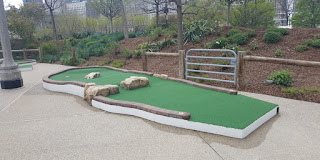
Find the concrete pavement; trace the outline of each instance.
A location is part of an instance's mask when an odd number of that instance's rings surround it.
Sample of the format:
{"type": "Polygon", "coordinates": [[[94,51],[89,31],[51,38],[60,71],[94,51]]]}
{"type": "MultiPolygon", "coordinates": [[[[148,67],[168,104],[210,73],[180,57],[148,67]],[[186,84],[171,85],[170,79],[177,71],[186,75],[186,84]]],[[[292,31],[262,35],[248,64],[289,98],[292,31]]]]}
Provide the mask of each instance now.
{"type": "Polygon", "coordinates": [[[89,106],[82,98],[66,94],[47,91],[42,88],[41,78],[46,74],[68,68],[67,66],[48,64],[37,64],[32,71],[22,73],[25,85],[22,89],[10,90],[0,90],[0,159],[231,159],[307,159],[319,159],[320,153],[320,104],[293,100],[263,95],[241,92],[241,94],[278,104],[280,108],[280,114],[269,121],[244,139],[237,139],[177,128],[163,125],[139,118],[104,112],[89,106]]]}

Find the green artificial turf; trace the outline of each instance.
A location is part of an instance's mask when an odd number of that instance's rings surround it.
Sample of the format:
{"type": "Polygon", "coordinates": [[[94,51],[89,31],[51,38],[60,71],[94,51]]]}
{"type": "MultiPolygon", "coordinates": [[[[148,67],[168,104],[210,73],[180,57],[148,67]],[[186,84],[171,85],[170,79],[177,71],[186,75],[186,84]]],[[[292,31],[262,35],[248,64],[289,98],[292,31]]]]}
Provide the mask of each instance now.
{"type": "Polygon", "coordinates": [[[20,66],[19,64],[18,68],[20,69],[25,68],[31,68],[33,66],[31,65],[26,65],[20,66]]]}
{"type": "Polygon", "coordinates": [[[166,109],[188,112],[192,115],[189,121],[199,122],[233,128],[243,129],[268,112],[275,108],[277,105],[241,95],[232,95],[225,93],[205,89],[178,82],[160,79],[155,77],[131,73],[125,73],[108,69],[98,68],[86,69],[72,70],[50,77],[50,79],[60,81],[71,81],[92,82],[98,85],[114,84],[119,85],[121,81],[132,76],[140,76],[147,77],[150,82],[150,86],[133,90],[126,90],[119,86],[120,94],[108,96],[108,98],[119,100],[138,102],[166,109]],[[83,77],[91,72],[100,72],[101,76],[100,78],[92,79],[88,80],[83,77]]]}

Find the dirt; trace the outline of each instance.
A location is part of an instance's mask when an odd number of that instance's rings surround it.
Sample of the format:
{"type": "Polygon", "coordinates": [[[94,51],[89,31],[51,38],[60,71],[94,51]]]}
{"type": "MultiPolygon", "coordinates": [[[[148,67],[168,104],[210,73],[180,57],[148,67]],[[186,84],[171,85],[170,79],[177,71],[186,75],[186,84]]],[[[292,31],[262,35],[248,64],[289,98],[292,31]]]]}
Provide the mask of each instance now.
{"type": "MultiPolygon", "coordinates": [[[[265,81],[272,72],[285,69],[293,73],[293,82],[292,87],[300,89],[307,88],[311,88],[320,89],[320,67],[309,67],[286,65],[275,64],[256,62],[246,62],[244,67],[243,80],[241,90],[242,91],[265,94],[281,97],[320,103],[320,92],[306,92],[303,94],[290,95],[289,93],[284,93],[280,90],[285,87],[269,84],[265,81]]],[[[268,44],[263,41],[263,36],[265,32],[266,28],[250,28],[232,27],[245,31],[251,29],[256,30],[257,35],[249,40],[247,45],[239,47],[245,50],[250,50],[249,44],[254,38],[257,39],[258,44],[258,48],[250,52],[250,55],[268,57],[315,61],[320,61],[320,49],[316,49],[311,47],[306,51],[301,53],[296,51],[296,46],[299,45],[304,44],[305,40],[312,39],[315,35],[320,33],[320,29],[290,29],[290,35],[282,36],[281,41],[275,44],[268,44]],[[278,49],[282,49],[282,54],[280,57],[276,57],[274,53],[278,49]]],[[[166,74],[172,77],[178,77],[178,59],[170,57],[148,57],[148,71],[158,73],[166,74]]],[[[142,63],[141,58],[124,59],[121,55],[96,57],[90,57],[90,60],[85,63],[85,65],[111,65],[113,61],[120,61],[124,62],[124,66],[122,68],[134,70],[142,70],[142,63]]],[[[184,46],[186,51],[190,49],[201,48],[203,49],[205,44],[220,37],[225,37],[227,32],[232,28],[230,27],[223,27],[221,36],[217,36],[213,35],[205,37],[200,43],[189,42],[184,46]]],[[[139,44],[147,41],[151,42],[148,37],[139,37],[120,41],[120,48],[126,48],[132,50],[136,49],[139,44]]],[[[211,85],[229,88],[236,88],[232,83],[223,83],[212,81],[205,81],[193,80],[195,81],[211,85]]],[[[233,72],[233,69],[222,70],[221,68],[209,67],[200,67],[201,70],[206,70],[222,72],[233,72]]],[[[233,76],[228,76],[208,74],[209,78],[217,78],[221,79],[232,80],[233,76]]],[[[177,46],[171,46],[160,51],[162,52],[177,52],[177,46]]],[[[217,54],[209,53],[199,53],[195,52],[191,55],[204,55],[217,56],[217,54]]],[[[193,62],[206,63],[212,63],[212,61],[207,60],[205,61],[195,61],[193,62]]],[[[203,74],[198,74],[198,76],[203,76],[203,74]]]]}

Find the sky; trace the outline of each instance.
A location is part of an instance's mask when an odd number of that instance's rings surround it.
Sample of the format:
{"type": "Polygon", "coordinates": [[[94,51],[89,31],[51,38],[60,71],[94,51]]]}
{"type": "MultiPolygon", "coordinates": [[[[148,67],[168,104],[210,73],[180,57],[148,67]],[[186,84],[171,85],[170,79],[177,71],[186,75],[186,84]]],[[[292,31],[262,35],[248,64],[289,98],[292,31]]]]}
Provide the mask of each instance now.
{"type": "Polygon", "coordinates": [[[4,0],[4,5],[5,7],[9,5],[8,4],[16,6],[17,8],[21,7],[19,6],[22,5],[22,0],[4,0]]]}

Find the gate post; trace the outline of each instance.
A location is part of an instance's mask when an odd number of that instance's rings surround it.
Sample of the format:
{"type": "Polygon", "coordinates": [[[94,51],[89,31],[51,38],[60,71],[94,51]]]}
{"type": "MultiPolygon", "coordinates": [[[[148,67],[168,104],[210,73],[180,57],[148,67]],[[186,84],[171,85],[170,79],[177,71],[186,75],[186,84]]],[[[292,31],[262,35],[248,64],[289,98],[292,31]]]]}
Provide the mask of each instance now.
{"type": "Polygon", "coordinates": [[[23,55],[25,61],[27,59],[26,50],[27,49],[23,48],[23,55]]]}
{"type": "Polygon", "coordinates": [[[180,79],[184,79],[185,77],[185,50],[179,50],[179,77],[180,79]]]}
{"type": "Polygon", "coordinates": [[[144,50],[142,50],[142,67],[143,71],[147,71],[147,58],[146,51],[144,50]]]}
{"type": "Polygon", "coordinates": [[[236,89],[239,90],[241,89],[242,81],[243,67],[244,65],[243,54],[242,52],[238,52],[237,55],[237,60],[238,58],[237,65],[237,76],[236,89]]]}
{"type": "Polygon", "coordinates": [[[76,58],[75,47],[73,47],[71,48],[72,52],[72,61],[73,65],[76,65],[76,58]]]}
{"type": "Polygon", "coordinates": [[[39,61],[42,62],[42,48],[40,46],[39,51],[39,61]]]}

